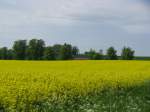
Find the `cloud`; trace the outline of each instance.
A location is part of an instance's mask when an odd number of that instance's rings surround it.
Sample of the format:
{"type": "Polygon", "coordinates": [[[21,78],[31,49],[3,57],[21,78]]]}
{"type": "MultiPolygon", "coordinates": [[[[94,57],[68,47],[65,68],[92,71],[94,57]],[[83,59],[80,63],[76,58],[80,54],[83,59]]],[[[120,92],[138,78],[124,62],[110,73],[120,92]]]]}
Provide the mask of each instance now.
{"type": "MultiPolygon", "coordinates": [[[[64,0],[43,0],[45,1],[39,0],[14,0],[12,3],[12,0],[2,0],[1,3],[3,7],[4,8],[0,8],[1,21],[0,22],[1,26],[5,25],[17,27],[24,25],[33,26],[37,24],[48,25],[54,24],[59,25],[71,25],[78,24],[78,22],[85,22],[102,24],[106,24],[115,23],[112,25],[116,25],[124,27],[124,24],[128,24],[136,22],[136,24],[140,24],[145,21],[145,18],[150,19],[149,11],[145,6],[145,5],[138,2],[134,0],[133,1],[129,0],[95,0],[64,0]],[[8,6],[10,7],[11,5],[11,10],[8,6]]],[[[2,26],[1,29],[3,29],[2,26]]]]}
{"type": "Polygon", "coordinates": [[[8,45],[7,40],[12,40],[23,38],[44,37],[49,43],[49,37],[52,43],[68,41],[78,45],[85,49],[90,46],[92,39],[94,44],[91,45],[96,47],[100,44],[106,43],[110,45],[115,44],[119,45],[127,44],[125,43],[131,44],[130,39],[134,37],[138,40],[140,36],[145,38],[149,36],[150,30],[150,15],[149,11],[150,9],[149,4],[150,6],[149,0],[0,0],[0,40],[8,45]],[[81,40],[84,40],[85,44],[81,45],[81,40]],[[98,44],[98,41],[103,42],[98,44]]]}

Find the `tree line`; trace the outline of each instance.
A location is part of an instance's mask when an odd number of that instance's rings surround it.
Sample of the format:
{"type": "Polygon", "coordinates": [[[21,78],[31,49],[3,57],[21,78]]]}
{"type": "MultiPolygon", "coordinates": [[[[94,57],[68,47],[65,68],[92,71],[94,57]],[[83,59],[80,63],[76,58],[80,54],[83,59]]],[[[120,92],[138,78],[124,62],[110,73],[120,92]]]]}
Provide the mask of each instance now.
{"type": "Polygon", "coordinates": [[[73,59],[74,56],[78,54],[79,51],[77,47],[70,44],[64,43],[66,44],[60,45],[62,44],[56,44],[52,46],[46,46],[44,40],[40,39],[32,39],[28,42],[27,40],[19,40],[15,41],[12,48],[10,49],[9,49],[6,47],[4,47],[0,48],[0,59],[7,60],[15,59],[16,60],[62,60],[73,59]]]}
{"type": "Polygon", "coordinates": [[[105,60],[103,59],[110,60],[119,60],[117,59],[124,60],[133,60],[134,58],[134,53],[136,52],[129,47],[123,47],[122,51],[120,56],[117,56],[117,49],[116,51],[114,47],[109,47],[106,52],[106,54],[103,54],[103,50],[101,50],[98,52],[94,51],[96,50],[90,49],[90,51],[85,52],[85,56],[86,55],[92,60],[105,60]]]}
{"type": "MultiPolygon", "coordinates": [[[[56,44],[52,46],[46,46],[44,40],[40,39],[32,39],[28,41],[26,40],[18,40],[14,42],[12,48],[8,49],[10,48],[4,47],[0,48],[0,59],[3,60],[70,60],[75,58],[75,57],[80,55],[78,47],[74,46],[73,46],[70,44],[65,43],[63,44],[56,44]]],[[[102,50],[99,52],[94,51],[96,50],[91,49],[83,54],[85,56],[92,60],[99,60],[103,59],[116,60],[118,59],[117,52],[114,48],[115,47],[111,47],[107,49],[107,52],[105,56],[102,51],[102,50]]],[[[126,60],[132,60],[134,57],[134,50],[133,50],[129,47],[125,47],[122,49],[121,58],[121,59],[126,60]]]]}

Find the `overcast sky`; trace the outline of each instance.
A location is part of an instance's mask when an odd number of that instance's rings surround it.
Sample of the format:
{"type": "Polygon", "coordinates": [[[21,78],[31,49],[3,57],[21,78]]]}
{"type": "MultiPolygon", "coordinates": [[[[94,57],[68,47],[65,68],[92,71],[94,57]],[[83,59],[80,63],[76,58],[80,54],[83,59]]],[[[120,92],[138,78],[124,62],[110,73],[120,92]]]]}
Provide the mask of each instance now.
{"type": "Polygon", "coordinates": [[[110,46],[114,46],[118,50],[122,49],[123,46],[129,46],[136,50],[136,55],[150,56],[150,4],[149,0],[0,0],[0,47],[5,46],[11,47],[14,40],[21,39],[41,38],[45,40],[47,44],[64,43],[64,42],[71,43],[78,46],[82,52],[91,48],[98,50],[103,48],[104,50],[110,46]]]}

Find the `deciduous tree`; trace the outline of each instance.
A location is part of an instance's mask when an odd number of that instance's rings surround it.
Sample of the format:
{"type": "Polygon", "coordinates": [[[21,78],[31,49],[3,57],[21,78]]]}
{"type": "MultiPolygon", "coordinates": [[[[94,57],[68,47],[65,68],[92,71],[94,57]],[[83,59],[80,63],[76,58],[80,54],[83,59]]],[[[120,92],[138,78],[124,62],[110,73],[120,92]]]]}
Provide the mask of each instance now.
{"type": "Polygon", "coordinates": [[[134,52],[136,52],[129,47],[125,47],[122,49],[121,58],[124,60],[132,60],[134,57],[134,52]]]}
{"type": "Polygon", "coordinates": [[[14,42],[13,48],[15,59],[21,60],[25,60],[26,58],[26,56],[27,44],[26,40],[19,40],[14,42]]]}
{"type": "Polygon", "coordinates": [[[110,60],[117,60],[117,51],[113,48],[115,47],[111,47],[107,49],[107,58],[110,60]]]}
{"type": "Polygon", "coordinates": [[[56,59],[54,49],[53,51],[53,47],[49,46],[45,48],[44,55],[44,59],[47,60],[55,60],[56,59]]]}
{"type": "Polygon", "coordinates": [[[33,39],[29,41],[29,43],[27,51],[28,55],[28,59],[35,60],[41,60],[43,58],[44,54],[45,42],[41,39],[37,40],[39,39],[33,39]]]}
{"type": "Polygon", "coordinates": [[[65,60],[72,59],[73,58],[72,53],[72,46],[70,44],[66,44],[66,42],[61,48],[60,55],[60,59],[65,60]]]}

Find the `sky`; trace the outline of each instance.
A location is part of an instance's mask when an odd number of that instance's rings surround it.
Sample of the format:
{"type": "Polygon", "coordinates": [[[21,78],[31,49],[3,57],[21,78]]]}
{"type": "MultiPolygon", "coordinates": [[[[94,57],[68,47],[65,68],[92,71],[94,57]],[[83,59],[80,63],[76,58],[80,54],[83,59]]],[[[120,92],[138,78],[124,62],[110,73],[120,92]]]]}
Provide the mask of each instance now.
{"type": "Polygon", "coordinates": [[[81,52],[83,52],[92,48],[97,50],[102,49],[105,51],[108,47],[113,46],[119,51],[124,47],[122,46],[128,46],[132,48],[136,51],[136,55],[143,56],[150,56],[150,0],[0,0],[0,47],[4,46],[11,47],[14,41],[20,39],[26,39],[39,38],[45,40],[47,45],[51,45],[59,43],[70,43],[79,47],[81,52]]]}

